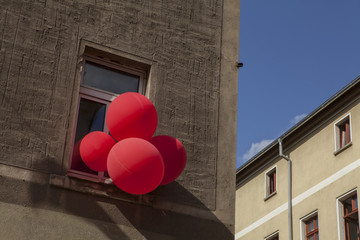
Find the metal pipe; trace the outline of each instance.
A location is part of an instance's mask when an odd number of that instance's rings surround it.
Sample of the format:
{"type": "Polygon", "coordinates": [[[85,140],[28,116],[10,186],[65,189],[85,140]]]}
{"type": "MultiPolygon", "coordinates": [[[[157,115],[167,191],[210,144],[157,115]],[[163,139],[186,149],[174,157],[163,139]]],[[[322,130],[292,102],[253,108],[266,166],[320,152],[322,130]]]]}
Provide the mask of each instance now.
{"type": "Polygon", "coordinates": [[[289,240],[293,240],[293,232],[292,213],[292,164],[291,159],[283,154],[282,143],[281,139],[279,137],[278,141],[279,145],[279,156],[287,160],[288,162],[288,218],[289,236],[289,240]]]}

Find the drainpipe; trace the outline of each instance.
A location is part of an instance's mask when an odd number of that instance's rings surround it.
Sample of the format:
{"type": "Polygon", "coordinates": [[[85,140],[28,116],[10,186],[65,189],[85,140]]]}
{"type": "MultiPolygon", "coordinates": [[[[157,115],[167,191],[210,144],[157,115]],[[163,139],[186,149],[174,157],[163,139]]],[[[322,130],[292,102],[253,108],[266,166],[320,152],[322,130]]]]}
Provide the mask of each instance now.
{"type": "Polygon", "coordinates": [[[283,154],[282,147],[282,142],[280,138],[278,139],[279,147],[279,156],[283,158],[288,161],[288,220],[289,236],[289,240],[293,240],[293,232],[292,213],[292,166],[291,159],[283,154]]]}

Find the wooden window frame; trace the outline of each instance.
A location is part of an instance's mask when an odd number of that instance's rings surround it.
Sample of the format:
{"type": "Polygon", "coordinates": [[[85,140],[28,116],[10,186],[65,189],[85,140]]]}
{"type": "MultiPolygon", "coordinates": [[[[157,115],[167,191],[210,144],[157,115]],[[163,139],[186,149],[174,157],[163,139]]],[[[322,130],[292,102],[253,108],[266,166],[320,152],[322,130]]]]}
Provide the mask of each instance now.
{"type": "MultiPolygon", "coordinates": [[[[352,216],[354,214],[358,214],[358,208],[356,208],[355,203],[357,201],[358,201],[357,195],[353,195],[343,201],[343,216],[344,222],[345,236],[345,240],[351,240],[349,239],[350,231],[349,222],[350,222],[353,220],[349,217],[352,216]],[[351,212],[348,212],[348,210],[345,206],[344,202],[349,199],[350,197],[351,199],[351,212]],[[356,197],[356,201],[355,199],[356,197]]],[[[358,240],[360,240],[359,231],[359,217],[358,215],[357,230],[358,240]]]]}
{"type": "Polygon", "coordinates": [[[313,235],[317,233],[319,233],[319,225],[318,227],[319,221],[318,214],[318,210],[315,210],[301,218],[300,219],[300,240],[306,240],[313,235]],[[310,221],[314,221],[315,219],[314,230],[310,232],[308,230],[308,224],[310,221]],[[316,223],[316,219],[318,223],[317,225],[316,223]],[[315,227],[316,225],[316,229],[315,227]]]}
{"type": "Polygon", "coordinates": [[[318,222],[318,217],[317,215],[313,217],[305,222],[304,222],[306,227],[305,236],[306,238],[304,239],[309,240],[310,238],[310,237],[314,236],[314,240],[319,240],[319,239],[316,234],[319,233],[318,222]],[[311,222],[313,223],[314,227],[315,228],[311,231],[309,231],[308,226],[311,222]]]}
{"type": "Polygon", "coordinates": [[[358,235],[358,239],[360,239],[359,236],[359,220],[360,218],[358,209],[359,208],[355,209],[355,203],[353,200],[356,195],[357,200],[358,202],[358,197],[357,190],[356,188],[348,192],[337,198],[337,203],[338,223],[338,239],[341,240],[347,240],[347,235],[349,234],[347,226],[346,221],[349,216],[353,214],[357,214],[358,222],[357,227],[358,235]],[[344,208],[345,206],[344,202],[349,199],[352,199],[352,210],[351,212],[347,212],[344,208]]]}
{"type": "Polygon", "coordinates": [[[335,155],[341,152],[352,145],[352,141],[351,124],[351,115],[350,113],[335,123],[334,127],[335,145],[335,151],[334,153],[335,155]],[[344,138],[342,137],[345,132],[345,141],[344,143],[344,138]]]}
{"type": "Polygon", "coordinates": [[[277,166],[275,166],[273,167],[265,173],[265,196],[264,200],[266,200],[277,193],[277,189],[278,189],[277,185],[278,179],[277,166]]]}

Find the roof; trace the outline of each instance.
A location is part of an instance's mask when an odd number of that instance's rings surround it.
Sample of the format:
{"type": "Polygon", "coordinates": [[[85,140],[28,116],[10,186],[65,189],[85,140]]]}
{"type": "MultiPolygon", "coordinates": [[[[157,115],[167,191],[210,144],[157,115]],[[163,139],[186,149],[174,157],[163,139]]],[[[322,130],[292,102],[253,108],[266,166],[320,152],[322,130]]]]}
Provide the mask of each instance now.
{"type": "Polygon", "coordinates": [[[258,162],[261,157],[269,153],[270,151],[274,152],[274,148],[277,152],[278,146],[278,139],[284,140],[291,137],[296,134],[302,132],[303,128],[308,128],[315,125],[313,122],[317,123],[316,118],[324,112],[328,110],[328,109],[346,96],[348,92],[354,91],[356,92],[360,90],[360,75],[357,77],[343,88],[327,100],[317,108],[300,121],[295,125],[283,134],[277,139],[276,139],[254,156],[246,162],[236,170],[236,182],[242,178],[239,175],[245,172],[249,172],[250,168],[250,172],[255,169],[254,165],[259,165],[255,163],[258,162]]]}

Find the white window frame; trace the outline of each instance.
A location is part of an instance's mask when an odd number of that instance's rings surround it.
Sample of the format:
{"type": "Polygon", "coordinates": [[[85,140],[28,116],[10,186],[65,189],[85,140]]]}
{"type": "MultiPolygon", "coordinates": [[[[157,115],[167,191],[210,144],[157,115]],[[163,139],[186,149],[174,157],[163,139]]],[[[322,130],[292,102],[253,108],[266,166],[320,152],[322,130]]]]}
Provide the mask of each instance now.
{"type": "MultiPolygon", "coordinates": [[[[300,240],[306,240],[306,222],[311,219],[317,216],[318,220],[318,224],[320,222],[319,219],[318,210],[314,210],[314,211],[308,214],[301,218],[300,219],[300,240]]],[[[320,236],[320,231],[319,233],[319,238],[320,236]]],[[[316,227],[319,229],[319,226],[316,227]]]]}
{"type": "MultiPolygon", "coordinates": [[[[359,197],[358,193],[357,188],[355,188],[340,196],[336,199],[337,220],[338,230],[338,240],[345,240],[345,233],[343,217],[343,201],[355,195],[357,195],[358,199],[358,205],[359,203],[359,197]]],[[[360,221],[360,219],[359,210],[358,212],[358,217],[360,221]]]]}
{"type": "Polygon", "coordinates": [[[347,115],[343,117],[334,124],[334,135],[335,149],[334,154],[336,155],[346,149],[352,145],[352,128],[351,117],[351,113],[348,113],[347,115]],[[339,126],[343,124],[343,123],[348,120],[349,120],[349,142],[341,147],[340,146],[340,141],[339,126]]]}
{"type": "Polygon", "coordinates": [[[279,230],[278,230],[274,232],[264,238],[264,240],[273,240],[276,236],[279,240],[279,230]]]}
{"type": "MultiPolygon", "coordinates": [[[[101,89],[99,89],[82,84],[84,71],[83,70],[85,66],[86,62],[96,63],[96,64],[116,70],[131,74],[139,77],[139,82],[138,93],[143,94],[145,93],[146,79],[147,74],[145,70],[132,68],[119,64],[115,61],[104,57],[99,58],[97,57],[84,54],[82,63],[80,68],[81,74],[81,80],[78,99],[75,122],[73,132],[70,158],[68,164],[67,175],[89,180],[99,182],[104,182],[107,178],[104,174],[104,172],[98,172],[97,175],[76,170],[72,169],[71,168],[76,131],[79,111],[80,103],[80,99],[85,99],[100,103],[106,105],[106,113],[110,104],[118,95],[101,89]]],[[[104,132],[109,133],[108,129],[106,125],[106,121],[104,121],[104,132]]]]}
{"type": "Polygon", "coordinates": [[[278,176],[277,165],[275,165],[267,171],[265,173],[265,191],[264,200],[266,200],[268,199],[277,193],[278,187],[278,176]],[[273,172],[275,171],[276,175],[275,184],[275,191],[270,194],[268,190],[269,188],[269,174],[273,172]]]}

